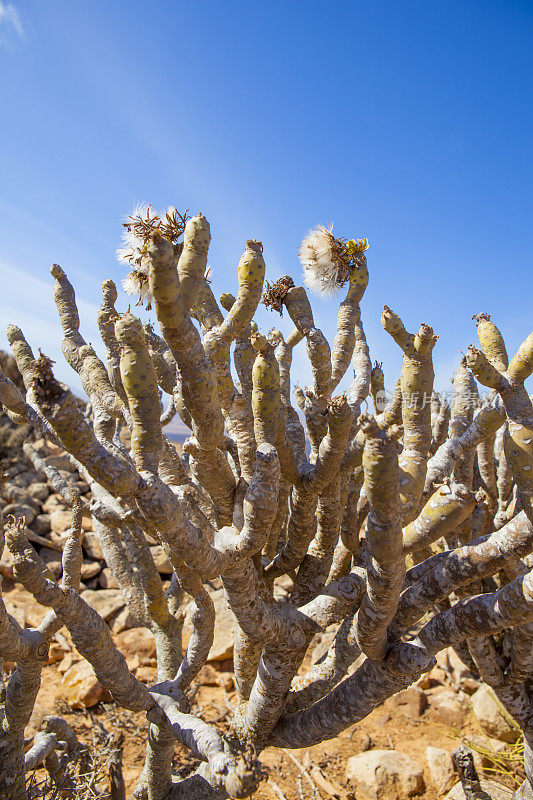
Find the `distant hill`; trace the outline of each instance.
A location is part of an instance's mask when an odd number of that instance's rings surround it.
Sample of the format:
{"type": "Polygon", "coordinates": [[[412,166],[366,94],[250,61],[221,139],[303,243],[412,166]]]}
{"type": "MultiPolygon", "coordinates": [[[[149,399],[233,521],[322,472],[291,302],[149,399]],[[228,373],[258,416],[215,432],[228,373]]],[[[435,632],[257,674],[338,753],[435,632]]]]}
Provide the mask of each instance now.
{"type": "Polygon", "coordinates": [[[190,429],[182,422],[177,414],[170,423],[164,427],[164,432],[170,441],[181,443],[191,434],[190,429]]]}

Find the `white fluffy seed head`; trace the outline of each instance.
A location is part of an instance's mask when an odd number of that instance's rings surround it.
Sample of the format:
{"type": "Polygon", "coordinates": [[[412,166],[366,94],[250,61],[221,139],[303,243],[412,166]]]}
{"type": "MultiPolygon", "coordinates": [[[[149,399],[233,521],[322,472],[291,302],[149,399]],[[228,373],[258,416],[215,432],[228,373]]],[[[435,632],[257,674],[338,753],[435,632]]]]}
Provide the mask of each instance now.
{"type": "MultiPolygon", "coordinates": [[[[145,253],[145,242],[141,236],[136,235],[133,226],[133,220],[147,222],[154,219],[161,218],[160,214],[153,211],[150,205],[146,203],[137,203],[130,214],[125,217],[122,238],[122,246],[118,248],[116,252],[119,263],[127,265],[132,270],[122,282],[123,289],[128,295],[138,296],[138,305],[143,305],[149,310],[151,306],[152,297],[148,282],[149,262],[145,253]]],[[[174,211],[173,207],[169,207],[168,212],[174,211]]]]}
{"type": "Polygon", "coordinates": [[[145,258],[143,254],[144,244],[141,238],[136,235],[133,229],[132,222],[132,218],[148,220],[149,216],[153,216],[150,205],[143,203],[137,203],[130,215],[124,217],[124,224],[122,236],[122,246],[118,248],[116,252],[119,263],[125,264],[138,270],[148,272],[148,266],[145,258]]]}
{"type": "Polygon", "coordinates": [[[325,297],[330,296],[336,292],[346,279],[346,267],[339,254],[343,244],[332,235],[332,230],[322,226],[318,226],[305,236],[299,250],[299,258],[303,268],[303,279],[306,286],[317,294],[325,297]]]}

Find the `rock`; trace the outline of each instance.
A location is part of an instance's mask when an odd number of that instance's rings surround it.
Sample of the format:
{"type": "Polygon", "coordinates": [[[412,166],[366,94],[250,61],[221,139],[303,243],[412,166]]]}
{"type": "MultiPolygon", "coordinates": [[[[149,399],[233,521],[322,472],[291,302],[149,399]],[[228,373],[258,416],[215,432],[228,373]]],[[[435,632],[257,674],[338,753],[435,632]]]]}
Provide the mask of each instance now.
{"type": "Polygon", "coordinates": [[[425,756],[431,779],[436,788],[442,790],[449,784],[448,782],[455,776],[456,772],[451,753],[444,749],[430,746],[426,748],[425,756]]]}
{"type": "Polygon", "coordinates": [[[150,547],[150,550],[156,567],[159,573],[168,575],[172,573],[172,567],[163,547],[160,545],[157,545],[150,547]]]}
{"type": "Polygon", "coordinates": [[[5,547],[0,560],[0,574],[4,577],[13,580],[14,578],[13,568],[14,566],[14,559],[10,552],[5,547]]]}
{"type": "Polygon", "coordinates": [[[15,588],[4,595],[4,599],[7,598],[16,606],[24,609],[26,624],[30,627],[37,627],[42,621],[50,609],[43,606],[36,602],[33,596],[26,590],[16,584],[15,588]]]}
{"type": "Polygon", "coordinates": [[[431,708],[434,712],[434,716],[438,721],[451,727],[460,727],[464,722],[467,712],[467,706],[465,700],[459,695],[451,690],[444,690],[436,694],[431,697],[431,708]]]}
{"type": "Polygon", "coordinates": [[[466,694],[470,695],[474,694],[481,685],[480,681],[473,678],[466,677],[461,680],[461,688],[466,694]]]}
{"type": "Polygon", "coordinates": [[[29,496],[39,501],[44,501],[48,498],[49,494],[49,489],[46,483],[42,482],[37,482],[29,485],[27,489],[29,496]]]}
{"type": "Polygon", "coordinates": [[[148,666],[141,666],[136,669],[135,677],[141,682],[146,683],[153,684],[155,681],[157,676],[157,672],[156,668],[148,666]]]}
{"type": "MultiPolygon", "coordinates": [[[[62,534],[69,530],[71,525],[71,509],[59,509],[59,508],[50,512],[50,525],[53,532],[58,534],[62,534]]],[[[82,519],[82,527],[83,531],[90,531],[92,528],[92,522],[89,517],[83,516],[82,519]]]]}
{"type": "Polygon", "coordinates": [[[46,662],[47,666],[62,661],[67,651],[65,650],[63,646],[56,642],[51,642],[49,650],[48,660],[46,662]]]}
{"type": "Polygon", "coordinates": [[[78,490],[80,494],[87,494],[90,490],[89,484],[85,481],[81,480],[78,480],[74,482],[73,487],[77,489],[78,490]]]}
{"type": "Polygon", "coordinates": [[[437,665],[431,669],[427,675],[429,682],[430,686],[437,684],[441,685],[445,684],[448,676],[448,674],[441,666],[437,665]]]}
{"type": "Polygon", "coordinates": [[[111,571],[108,567],[104,567],[101,572],[99,576],[98,582],[101,587],[111,589],[115,588],[119,588],[118,584],[113,575],[111,571]]]}
{"type": "Polygon", "coordinates": [[[484,684],[471,696],[472,710],[480,726],[489,736],[507,743],[514,743],[519,737],[520,733],[518,727],[514,727],[510,724],[508,716],[492,690],[484,684]]]}
{"type": "Polygon", "coordinates": [[[452,648],[445,648],[445,649],[438,651],[435,656],[436,663],[444,669],[449,671],[450,667],[449,656],[449,652],[452,648]]]}
{"type": "Polygon", "coordinates": [[[74,468],[72,464],[68,455],[64,454],[55,454],[53,455],[47,456],[44,460],[46,463],[54,467],[59,470],[64,470],[70,473],[74,471],[74,468]]]}
{"type": "Polygon", "coordinates": [[[47,514],[38,514],[33,521],[30,527],[33,531],[39,535],[44,536],[49,533],[51,528],[50,523],[50,516],[47,514]]]}
{"type": "MultiPolygon", "coordinates": [[[[513,800],[514,795],[513,791],[493,781],[481,779],[480,782],[482,790],[486,793],[486,797],[482,800],[513,800]]],[[[466,796],[460,783],[453,787],[453,788],[442,800],[466,800],[466,796]]]]}
{"type": "MultiPolygon", "coordinates": [[[[215,619],[214,640],[208,658],[209,662],[232,658],[234,640],[237,629],[237,624],[234,616],[227,604],[223,590],[222,588],[209,592],[215,608],[215,619]]],[[[192,632],[192,626],[190,622],[190,614],[187,615],[183,630],[184,638],[184,645],[187,644],[192,632]]]]}
{"type": "Polygon", "coordinates": [[[24,517],[27,525],[31,525],[36,516],[36,511],[34,507],[28,503],[11,503],[4,507],[2,511],[4,518],[6,518],[10,515],[12,515],[16,518],[24,517]]]}
{"type": "Polygon", "coordinates": [[[81,579],[84,581],[90,580],[100,574],[101,568],[101,564],[97,561],[89,561],[85,560],[82,564],[81,571],[81,579]]]}
{"type": "Polygon", "coordinates": [[[200,684],[208,686],[218,686],[222,685],[228,691],[232,691],[234,683],[232,673],[219,671],[215,669],[209,664],[205,664],[200,670],[196,678],[196,679],[200,684]]]}
{"type": "Polygon", "coordinates": [[[64,674],[60,686],[60,690],[62,695],[73,709],[82,709],[91,707],[103,700],[106,694],[104,689],[98,681],[89,663],[85,661],[80,661],[73,664],[64,674]]]}
{"type": "Polygon", "coordinates": [[[10,615],[17,621],[21,628],[24,628],[25,626],[26,619],[24,607],[21,605],[16,605],[8,597],[4,597],[3,599],[6,611],[10,615]]]}
{"type": "Polygon", "coordinates": [[[42,509],[44,513],[50,514],[54,511],[59,510],[65,510],[68,508],[67,505],[61,497],[60,495],[55,494],[51,494],[43,504],[42,509]]]}
{"type": "Polygon", "coordinates": [[[81,593],[81,597],[93,608],[97,611],[104,620],[108,620],[113,614],[123,608],[125,603],[121,590],[111,589],[101,589],[99,590],[86,590],[81,593]]]}
{"type": "Polygon", "coordinates": [[[473,673],[462,661],[452,647],[448,647],[445,652],[447,653],[449,666],[451,670],[453,679],[457,683],[461,683],[464,679],[473,677],[473,673]]]}
{"type": "Polygon", "coordinates": [[[78,479],[78,472],[70,472],[66,470],[60,469],[58,471],[61,477],[65,483],[69,486],[74,486],[78,479]]]}
{"type": "Polygon", "coordinates": [[[422,715],[428,704],[427,698],[423,690],[418,686],[414,685],[398,693],[390,698],[387,702],[388,708],[397,708],[403,713],[412,718],[417,718],[422,715]]]}
{"type": "Polygon", "coordinates": [[[97,560],[103,560],[104,558],[103,553],[98,540],[97,535],[91,532],[84,533],[82,544],[85,551],[90,558],[97,560]]]}
{"type": "Polygon", "coordinates": [[[334,639],[339,625],[332,625],[324,631],[316,634],[311,643],[309,650],[311,663],[316,664],[321,658],[329,649],[334,639]]]}
{"type": "Polygon", "coordinates": [[[62,573],[61,553],[56,550],[46,547],[42,547],[39,552],[40,556],[52,573],[56,579],[60,577],[62,573]]]}
{"type": "Polygon", "coordinates": [[[78,654],[72,651],[65,654],[62,660],[58,663],[57,668],[61,674],[65,674],[70,667],[75,663],[79,662],[80,658],[78,654]]]}
{"type": "Polygon", "coordinates": [[[370,736],[368,733],[364,733],[362,739],[360,746],[360,748],[361,752],[365,752],[371,749],[372,745],[372,741],[370,736]]]}
{"type": "Polygon", "coordinates": [[[283,575],[276,579],[274,583],[273,593],[275,600],[287,600],[290,594],[294,588],[294,583],[292,579],[287,575],[283,575]]]}
{"type": "Polygon", "coordinates": [[[385,795],[392,800],[403,800],[406,796],[411,797],[424,791],[424,783],[422,770],[416,761],[394,750],[373,750],[350,757],[347,762],[345,774],[347,779],[369,800],[379,800],[385,795]]]}
{"type": "Polygon", "coordinates": [[[36,479],[38,478],[38,473],[34,470],[27,470],[20,473],[16,476],[15,481],[18,485],[22,487],[26,487],[29,489],[30,485],[36,483],[36,479]]]}
{"type": "Polygon", "coordinates": [[[17,486],[13,484],[9,483],[3,487],[2,492],[3,497],[10,503],[23,503],[27,502],[29,498],[28,496],[27,489],[17,486]]]}
{"type": "Polygon", "coordinates": [[[155,637],[145,628],[139,627],[135,627],[123,631],[114,637],[116,645],[127,659],[137,656],[141,658],[154,658],[156,654],[155,637]]]}
{"type": "Polygon", "coordinates": [[[425,673],[417,680],[416,685],[419,686],[422,690],[429,689],[431,686],[431,680],[430,675],[429,673],[425,673]]]}
{"type": "Polygon", "coordinates": [[[155,683],[157,676],[157,669],[154,667],[138,667],[135,671],[135,678],[142,683],[155,683]]]}
{"type": "MultiPolygon", "coordinates": [[[[111,616],[108,621],[109,628],[113,634],[118,634],[123,631],[134,628],[139,627],[139,622],[131,612],[127,606],[126,606],[111,616]]],[[[102,589],[97,592],[100,593],[102,589]]]]}

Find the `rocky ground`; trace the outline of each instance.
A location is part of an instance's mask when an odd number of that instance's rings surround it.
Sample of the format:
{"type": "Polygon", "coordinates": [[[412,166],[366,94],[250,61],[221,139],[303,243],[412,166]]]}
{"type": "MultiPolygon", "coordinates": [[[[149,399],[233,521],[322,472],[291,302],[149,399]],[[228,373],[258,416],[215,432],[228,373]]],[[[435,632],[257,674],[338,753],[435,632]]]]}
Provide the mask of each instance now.
{"type": "MultiPolygon", "coordinates": [[[[496,778],[498,785],[485,785],[493,799],[511,797],[510,788],[518,786],[523,777],[518,731],[488,689],[480,684],[451,650],[440,654],[437,666],[414,685],[382,705],[365,720],[335,739],[302,751],[269,749],[261,756],[267,774],[256,795],[257,800],[317,798],[392,800],[399,798],[462,798],[450,753],[463,740],[474,748],[476,763],[486,779],[496,778]]],[[[127,792],[133,789],[142,767],[147,727],[142,717],[118,709],[73,648],[65,628],[54,636],[37,703],[27,734],[29,746],[45,715],[54,712],[64,716],[82,741],[91,747],[93,778],[89,797],[107,797],[108,754],[123,747],[123,771],[127,792]]],[[[28,537],[56,577],[61,575],[61,551],[70,523],[70,511],[42,476],[25,460],[9,432],[3,434],[4,450],[0,452],[5,479],[0,489],[0,505],[5,516],[25,517],[28,537]]],[[[105,563],[88,514],[84,518],[82,595],[106,620],[133,673],[146,683],[156,682],[155,649],[152,634],[138,627],[125,607],[122,595],[105,563]]],[[[232,669],[233,618],[225,603],[221,586],[215,582],[210,588],[217,611],[217,627],[210,659],[193,685],[193,709],[223,729],[227,727],[236,699],[232,669]]],[[[31,627],[39,623],[46,612],[13,578],[12,563],[6,550],[0,562],[5,608],[22,626],[31,627]]],[[[89,487],[72,468],[67,456],[42,440],[34,443],[40,455],[59,469],[67,482],[77,486],[86,502],[90,501],[89,487]]],[[[186,749],[176,748],[175,769],[185,775],[196,766],[186,749]]],[[[170,566],[161,548],[153,542],[152,551],[163,580],[170,578],[170,566]]],[[[313,658],[326,648],[333,632],[328,631],[315,642],[313,658]]],[[[34,797],[43,796],[42,771],[34,775],[34,797]]],[[[14,665],[6,662],[3,670],[8,674],[14,665]]],[[[190,633],[185,625],[185,641],[190,633]]]]}

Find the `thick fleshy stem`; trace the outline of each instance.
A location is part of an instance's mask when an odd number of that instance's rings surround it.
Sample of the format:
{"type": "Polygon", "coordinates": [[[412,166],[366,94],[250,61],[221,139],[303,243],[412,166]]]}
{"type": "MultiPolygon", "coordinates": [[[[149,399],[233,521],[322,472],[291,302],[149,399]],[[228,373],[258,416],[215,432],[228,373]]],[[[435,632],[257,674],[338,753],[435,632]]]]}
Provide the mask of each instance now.
{"type": "MultiPolygon", "coordinates": [[[[485,353],[470,345],[466,357],[467,364],[481,383],[499,392],[507,413],[509,429],[509,437],[506,443],[505,454],[513,473],[524,509],[532,521],[533,518],[533,406],[523,383],[533,371],[533,333],[520,346],[506,371],[499,371],[494,361],[489,361],[490,349],[485,353]]],[[[488,347],[487,343],[480,340],[483,347],[488,347]]]]}
{"type": "Polygon", "coordinates": [[[360,649],[371,659],[383,661],[387,652],[387,628],[395,613],[405,575],[405,563],[402,547],[402,535],[400,518],[398,454],[395,441],[380,429],[375,419],[364,414],[359,421],[365,437],[363,460],[365,494],[369,502],[369,512],[366,525],[366,539],[368,551],[367,576],[367,590],[356,617],[356,636],[360,649]]]}
{"type": "Polygon", "coordinates": [[[400,492],[403,522],[410,522],[416,515],[418,504],[422,494],[426,475],[427,459],[431,443],[431,418],[430,399],[432,394],[434,374],[432,360],[432,350],[437,339],[430,326],[423,324],[416,334],[409,334],[398,316],[385,305],[381,318],[384,329],[393,337],[404,353],[401,377],[402,405],[402,418],[404,431],[403,450],[400,459],[401,481],[400,492]]]}

